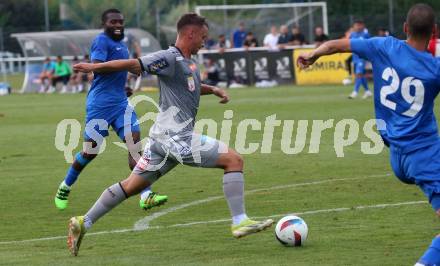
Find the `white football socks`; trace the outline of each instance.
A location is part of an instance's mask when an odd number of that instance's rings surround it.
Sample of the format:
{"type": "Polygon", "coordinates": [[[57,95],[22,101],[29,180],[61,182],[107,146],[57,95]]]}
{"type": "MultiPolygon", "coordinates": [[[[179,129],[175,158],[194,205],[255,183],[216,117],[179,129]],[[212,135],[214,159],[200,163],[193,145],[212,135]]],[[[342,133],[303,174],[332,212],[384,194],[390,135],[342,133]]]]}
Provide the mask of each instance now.
{"type": "Polygon", "coordinates": [[[143,200],[147,199],[150,194],[151,192],[152,194],[151,188],[149,187],[145,188],[141,193],[141,200],[143,200]]]}
{"type": "Polygon", "coordinates": [[[233,225],[237,225],[244,220],[248,218],[245,211],[244,200],[244,178],[242,172],[236,171],[238,172],[229,172],[224,174],[223,179],[223,191],[231,213],[233,225]]]}
{"type": "Polygon", "coordinates": [[[91,220],[88,215],[85,215],[84,218],[84,226],[86,230],[86,231],[90,229],[91,228],[93,224],[91,220]]]}
{"type": "Polygon", "coordinates": [[[249,218],[248,217],[244,212],[243,214],[237,215],[232,217],[232,223],[233,225],[237,225],[241,223],[243,221],[249,218]]]}

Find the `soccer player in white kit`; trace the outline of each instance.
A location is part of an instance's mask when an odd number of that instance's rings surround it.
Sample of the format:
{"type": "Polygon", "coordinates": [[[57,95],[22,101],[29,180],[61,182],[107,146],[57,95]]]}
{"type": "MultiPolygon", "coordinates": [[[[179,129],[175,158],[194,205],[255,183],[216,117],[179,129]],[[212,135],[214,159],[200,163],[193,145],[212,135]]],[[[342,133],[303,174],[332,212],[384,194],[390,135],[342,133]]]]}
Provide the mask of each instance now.
{"type": "Polygon", "coordinates": [[[83,72],[109,72],[125,70],[138,74],[144,71],[158,76],[160,92],[160,111],[155,123],[150,130],[150,139],[141,158],[128,178],[107,188],[89,211],[83,216],[72,217],[69,222],[68,247],[73,255],[77,255],[83,236],[97,220],[103,216],[126,199],[141,192],[145,188],[151,185],[160,177],[180,163],[185,165],[208,168],[220,168],[224,170],[223,181],[223,189],[232,217],[232,223],[231,230],[234,237],[239,238],[265,229],[273,224],[273,220],[255,221],[249,219],[245,211],[244,196],[243,159],[237,152],[219,141],[193,132],[195,121],[200,99],[200,95],[213,94],[220,98],[220,103],[225,103],[229,101],[229,97],[223,89],[201,84],[200,73],[195,61],[191,59],[191,55],[195,55],[203,46],[204,42],[208,36],[208,25],[206,19],[194,13],[189,13],[182,16],[177,23],[178,36],[175,45],[167,49],[137,59],[119,60],[97,64],[82,63],[75,65],[74,69],[83,72]]]}

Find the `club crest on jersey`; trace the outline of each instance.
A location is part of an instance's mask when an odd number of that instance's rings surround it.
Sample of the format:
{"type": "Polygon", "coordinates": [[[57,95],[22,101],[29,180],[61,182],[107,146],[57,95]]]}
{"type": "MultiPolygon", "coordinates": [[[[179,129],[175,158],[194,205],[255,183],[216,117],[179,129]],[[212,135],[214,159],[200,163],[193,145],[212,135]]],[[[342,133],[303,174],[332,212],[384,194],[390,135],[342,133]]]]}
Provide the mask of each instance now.
{"type": "Polygon", "coordinates": [[[188,78],[188,90],[192,92],[195,91],[196,87],[195,86],[195,82],[193,77],[191,76],[189,77],[188,78]]]}
{"type": "Polygon", "coordinates": [[[148,72],[152,73],[156,73],[163,69],[164,69],[169,66],[169,65],[166,59],[165,58],[161,58],[147,65],[148,72]]]}
{"type": "Polygon", "coordinates": [[[190,68],[192,72],[195,72],[197,69],[197,65],[196,64],[192,64],[188,66],[190,67],[188,68],[190,68]]]}

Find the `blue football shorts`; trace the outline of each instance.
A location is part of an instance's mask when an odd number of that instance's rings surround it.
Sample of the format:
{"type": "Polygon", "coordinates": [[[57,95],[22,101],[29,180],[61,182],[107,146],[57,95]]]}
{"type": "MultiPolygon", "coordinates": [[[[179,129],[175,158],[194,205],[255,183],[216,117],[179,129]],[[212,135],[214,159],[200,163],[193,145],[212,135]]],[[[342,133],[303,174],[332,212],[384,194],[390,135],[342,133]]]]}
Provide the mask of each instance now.
{"type": "Polygon", "coordinates": [[[133,108],[129,105],[123,105],[118,107],[104,108],[87,108],[86,121],[86,129],[84,132],[84,140],[93,140],[97,141],[93,136],[96,134],[92,130],[103,137],[107,137],[109,135],[108,130],[110,126],[111,126],[121,140],[124,141],[125,140],[125,136],[130,134],[133,132],[140,132],[140,128],[138,124],[138,119],[136,114],[133,108]]]}
{"type": "Polygon", "coordinates": [[[415,184],[419,186],[429,200],[434,210],[436,211],[440,209],[440,140],[435,144],[424,147],[408,153],[403,153],[399,151],[399,149],[392,146],[390,148],[390,159],[392,168],[396,176],[403,182],[407,184],[415,184]]]}
{"type": "Polygon", "coordinates": [[[359,60],[361,61],[355,61],[354,64],[354,73],[357,74],[365,74],[366,70],[365,72],[365,61],[363,60],[359,60]]]}

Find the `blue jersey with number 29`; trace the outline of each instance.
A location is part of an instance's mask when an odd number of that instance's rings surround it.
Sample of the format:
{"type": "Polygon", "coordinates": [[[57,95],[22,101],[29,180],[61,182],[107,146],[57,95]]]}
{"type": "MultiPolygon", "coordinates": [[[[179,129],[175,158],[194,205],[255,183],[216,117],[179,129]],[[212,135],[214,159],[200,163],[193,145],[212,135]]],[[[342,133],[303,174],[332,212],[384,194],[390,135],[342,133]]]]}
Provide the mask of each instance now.
{"type": "Polygon", "coordinates": [[[410,46],[404,41],[391,37],[381,37],[369,39],[351,39],[350,42],[352,51],[371,62],[373,67],[374,83],[374,97],[376,118],[385,122],[386,129],[378,123],[378,129],[385,143],[399,149],[405,153],[424,147],[432,145],[439,140],[437,125],[433,110],[435,98],[439,92],[440,84],[440,61],[427,52],[421,52],[410,46]]]}

